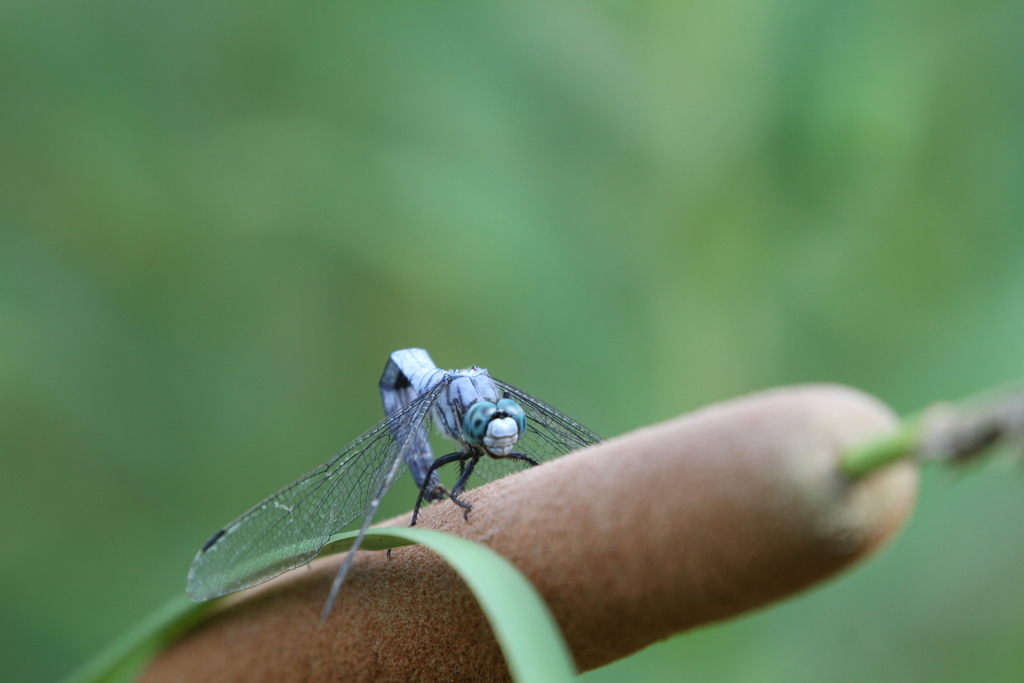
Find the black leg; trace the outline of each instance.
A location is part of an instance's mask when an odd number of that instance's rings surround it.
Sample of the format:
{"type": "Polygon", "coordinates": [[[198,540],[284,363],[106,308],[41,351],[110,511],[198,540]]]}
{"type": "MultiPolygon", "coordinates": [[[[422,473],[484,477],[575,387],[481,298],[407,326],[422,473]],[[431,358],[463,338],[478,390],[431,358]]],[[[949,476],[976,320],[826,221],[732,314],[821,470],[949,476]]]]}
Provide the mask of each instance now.
{"type": "Polygon", "coordinates": [[[463,508],[463,512],[464,520],[468,521],[468,514],[472,509],[471,505],[460,500],[456,497],[449,494],[449,499],[454,503],[459,506],[463,508]]]}
{"type": "Polygon", "coordinates": [[[460,461],[460,477],[452,490],[449,497],[460,495],[464,490],[469,477],[473,471],[480,458],[478,457],[471,458],[467,465],[460,461]]]}
{"type": "MultiPolygon", "coordinates": [[[[473,457],[472,452],[456,452],[441,457],[434,460],[427,472],[423,485],[420,489],[414,509],[413,519],[410,526],[415,526],[419,510],[426,492],[427,487],[433,474],[437,469],[453,462],[458,462],[462,463],[466,460],[473,457]]],[[[431,492],[427,499],[431,500],[436,500],[435,495],[436,490],[431,492]]],[[[464,508],[466,505],[454,499],[452,500],[464,508]]],[[[441,493],[449,493],[441,487],[441,493]]]]}
{"type": "Polygon", "coordinates": [[[479,459],[479,456],[472,458],[464,469],[459,479],[449,495],[450,500],[460,506],[464,509],[464,520],[468,521],[468,514],[472,509],[471,505],[463,502],[456,497],[464,491],[467,481],[479,459]]]}
{"type": "MultiPolygon", "coordinates": [[[[419,510],[432,474],[439,468],[454,461],[459,463],[460,471],[460,476],[454,488],[448,495],[450,500],[464,509],[464,519],[468,521],[468,513],[472,509],[470,505],[461,501],[457,497],[464,489],[467,481],[480,457],[472,457],[472,453],[458,452],[436,459],[428,471],[424,484],[420,489],[414,509],[413,519],[410,526],[415,526],[419,510]],[[465,463],[469,458],[469,465],[465,463]]],[[[443,496],[434,497],[433,492],[426,496],[429,500],[436,500],[443,496]]],[[[391,549],[387,549],[386,554],[388,561],[391,557],[391,549]]]]}
{"type": "Polygon", "coordinates": [[[510,459],[523,461],[527,462],[531,466],[537,466],[540,464],[535,459],[525,454],[515,452],[502,456],[498,456],[490,455],[497,459],[510,459]]]}

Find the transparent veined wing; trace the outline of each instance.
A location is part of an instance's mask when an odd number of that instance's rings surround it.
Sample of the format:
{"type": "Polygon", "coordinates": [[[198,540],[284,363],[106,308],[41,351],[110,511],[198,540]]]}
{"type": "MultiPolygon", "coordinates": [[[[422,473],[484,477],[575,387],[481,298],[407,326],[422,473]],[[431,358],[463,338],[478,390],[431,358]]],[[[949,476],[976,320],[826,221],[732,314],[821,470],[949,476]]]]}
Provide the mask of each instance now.
{"type": "Polygon", "coordinates": [[[256,505],[212,537],[198,553],[189,572],[186,587],[189,597],[197,601],[208,600],[256,585],[311,561],[331,536],[361,516],[375,513],[380,500],[405,468],[404,455],[421,444],[424,432],[430,429],[430,408],[443,387],[439,383],[422,395],[363,434],[326,462],[256,505]]]}
{"type": "MultiPolygon", "coordinates": [[[[491,377],[496,385],[519,403],[527,414],[527,429],[516,445],[514,450],[529,456],[541,463],[601,441],[599,436],[563,413],[516,387],[491,377]]],[[[492,481],[531,466],[521,461],[485,457],[481,458],[474,469],[475,474],[488,481],[492,481]]]]}

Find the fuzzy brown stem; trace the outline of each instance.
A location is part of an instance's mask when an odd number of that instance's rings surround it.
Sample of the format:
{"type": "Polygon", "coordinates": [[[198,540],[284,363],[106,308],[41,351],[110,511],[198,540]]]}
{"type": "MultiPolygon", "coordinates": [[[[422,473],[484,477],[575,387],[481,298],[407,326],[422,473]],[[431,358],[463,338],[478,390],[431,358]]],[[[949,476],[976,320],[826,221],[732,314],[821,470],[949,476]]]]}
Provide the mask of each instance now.
{"type": "MultiPolygon", "coordinates": [[[[422,510],[417,526],[445,531],[484,543],[516,564],[535,585],[552,610],[582,671],[599,667],[681,631],[743,613],[822,581],[879,547],[903,526],[915,499],[919,474],[912,463],[898,463],[853,482],[842,474],[838,465],[845,450],[892,431],[897,423],[891,411],[874,398],[846,387],[818,385],[779,389],[725,402],[603,443],[464,494],[474,508],[466,522],[461,509],[447,501],[422,510]]],[[[382,553],[360,552],[327,624],[321,628],[318,616],[340,556],[331,556],[242,594],[206,625],[163,654],[147,671],[144,681],[506,680],[508,673],[489,626],[461,579],[428,549],[411,547],[394,550],[391,562],[382,553]]],[[[408,524],[407,515],[386,524],[408,524]]]]}

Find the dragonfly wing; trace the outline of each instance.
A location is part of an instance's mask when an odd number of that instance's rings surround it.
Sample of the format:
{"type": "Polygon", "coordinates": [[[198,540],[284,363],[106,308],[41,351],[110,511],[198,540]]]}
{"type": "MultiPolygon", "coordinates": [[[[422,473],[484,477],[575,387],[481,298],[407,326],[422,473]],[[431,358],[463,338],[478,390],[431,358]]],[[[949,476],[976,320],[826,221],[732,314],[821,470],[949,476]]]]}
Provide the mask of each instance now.
{"type": "Polygon", "coordinates": [[[375,512],[380,500],[401,473],[404,463],[404,450],[414,446],[429,417],[429,409],[438,392],[432,389],[363,434],[326,462],[256,505],[212,537],[196,556],[189,573],[186,588],[189,597],[197,601],[208,600],[256,585],[311,561],[330,537],[362,515],[375,512]]]}
{"type": "MultiPolygon", "coordinates": [[[[341,586],[354,559],[356,553],[370,526],[384,496],[401,474],[403,463],[408,460],[409,453],[422,446],[430,425],[430,410],[444,388],[444,383],[439,382],[407,407],[403,421],[396,421],[391,425],[396,441],[396,455],[390,469],[380,471],[381,475],[371,490],[377,492],[368,500],[362,525],[334,579],[327,599],[321,613],[321,623],[325,622],[331,612],[341,586]]],[[[416,485],[422,487],[419,479],[416,485]]]]}

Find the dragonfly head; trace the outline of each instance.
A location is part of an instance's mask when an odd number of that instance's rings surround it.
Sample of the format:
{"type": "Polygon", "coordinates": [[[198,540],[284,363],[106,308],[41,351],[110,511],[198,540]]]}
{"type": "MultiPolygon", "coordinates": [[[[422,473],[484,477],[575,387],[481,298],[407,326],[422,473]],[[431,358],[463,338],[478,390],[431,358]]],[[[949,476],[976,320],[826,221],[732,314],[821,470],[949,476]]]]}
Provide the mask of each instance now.
{"type": "Polygon", "coordinates": [[[526,427],[526,415],[520,405],[512,399],[504,398],[495,403],[488,401],[478,401],[469,408],[463,420],[463,436],[467,444],[481,447],[491,455],[500,456],[508,455],[524,432],[526,427]]]}

